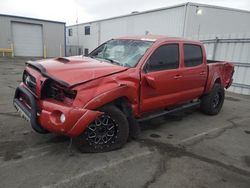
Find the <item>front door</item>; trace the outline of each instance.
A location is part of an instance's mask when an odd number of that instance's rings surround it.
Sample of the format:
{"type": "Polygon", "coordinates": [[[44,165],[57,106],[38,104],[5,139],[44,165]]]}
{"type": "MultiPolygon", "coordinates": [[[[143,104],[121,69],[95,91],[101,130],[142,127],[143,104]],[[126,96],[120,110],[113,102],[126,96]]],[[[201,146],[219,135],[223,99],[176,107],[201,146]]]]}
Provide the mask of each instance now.
{"type": "Polygon", "coordinates": [[[181,80],[182,76],[180,68],[180,53],[179,44],[169,44],[169,43],[160,46],[155,50],[149,58],[144,66],[143,71],[141,75],[141,101],[140,112],[147,112],[162,108],[174,104],[178,101],[180,95],[179,94],[182,90],[181,80]]]}

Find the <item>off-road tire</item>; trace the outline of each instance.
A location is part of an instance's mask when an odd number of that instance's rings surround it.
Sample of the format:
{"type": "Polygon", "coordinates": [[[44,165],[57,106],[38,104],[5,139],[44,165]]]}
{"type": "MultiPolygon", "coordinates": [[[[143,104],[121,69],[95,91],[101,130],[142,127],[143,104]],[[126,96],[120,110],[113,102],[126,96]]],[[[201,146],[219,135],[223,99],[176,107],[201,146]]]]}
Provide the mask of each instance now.
{"type": "Polygon", "coordinates": [[[210,115],[215,115],[219,113],[223,105],[225,96],[225,92],[223,87],[218,83],[215,83],[210,93],[205,95],[201,98],[201,102],[200,109],[203,113],[210,115]]]}
{"type": "Polygon", "coordinates": [[[115,150],[120,148],[127,142],[129,133],[129,126],[127,118],[121,110],[115,106],[111,105],[107,105],[97,110],[105,113],[99,117],[87,127],[85,131],[78,137],[74,140],[76,145],[80,152],[87,153],[105,152],[115,150]],[[113,134],[113,136],[109,136],[113,134]]]}

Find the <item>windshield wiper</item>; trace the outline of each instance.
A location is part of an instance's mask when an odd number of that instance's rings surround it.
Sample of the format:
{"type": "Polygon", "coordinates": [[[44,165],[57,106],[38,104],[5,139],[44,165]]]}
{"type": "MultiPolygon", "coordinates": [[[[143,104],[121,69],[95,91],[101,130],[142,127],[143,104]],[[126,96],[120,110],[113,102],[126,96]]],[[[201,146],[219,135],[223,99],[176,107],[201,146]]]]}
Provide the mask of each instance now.
{"type": "Polygon", "coordinates": [[[94,59],[98,58],[96,59],[103,59],[115,64],[120,65],[120,63],[116,61],[115,61],[112,59],[102,57],[98,57],[91,55],[86,56],[94,59]]]}
{"type": "Polygon", "coordinates": [[[120,63],[112,59],[108,58],[102,58],[106,60],[107,60],[113,64],[120,65],[122,65],[120,63]]]}
{"type": "Polygon", "coordinates": [[[87,57],[89,57],[95,59],[95,56],[91,55],[87,55],[87,57]]]}
{"type": "MultiPolygon", "coordinates": [[[[103,59],[108,61],[113,64],[114,64],[121,66],[125,66],[123,64],[119,63],[119,62],[109,58],[102,58],[94,56],[89,55],[88,57],[95,59],[103,59]]],[[[126,63],[125,65],[129,67],[132,67],[126,63]]]]}
{"type": "Polygon", "coordinates": [[[117,61],[113,60],[114,59],[105,58],[103,59],[107,60],[112,63],[115,64],[125,67],[130,67],[132,66],[127,63],[122,64],[117,61]]]}

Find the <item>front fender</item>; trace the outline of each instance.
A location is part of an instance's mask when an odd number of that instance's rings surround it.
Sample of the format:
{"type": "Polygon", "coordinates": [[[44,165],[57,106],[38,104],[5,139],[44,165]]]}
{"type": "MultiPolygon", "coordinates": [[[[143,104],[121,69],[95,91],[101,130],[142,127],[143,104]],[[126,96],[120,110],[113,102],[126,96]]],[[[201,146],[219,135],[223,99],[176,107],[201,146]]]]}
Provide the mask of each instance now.
{"type": "Polygon", "coordinates": [[[98,95],[92,99],[88,102],[86,104],[83,108],[90,109],[88,110],[93,110],[98,108],[117,99],[121,97],[125,97],[128,98],[129,102],[132,104],[138,103],[137,102],[137,97],[133,97],[129,95],[128,85],[121,85],[120,86],[110,89],[110,90],[98,95]]]}

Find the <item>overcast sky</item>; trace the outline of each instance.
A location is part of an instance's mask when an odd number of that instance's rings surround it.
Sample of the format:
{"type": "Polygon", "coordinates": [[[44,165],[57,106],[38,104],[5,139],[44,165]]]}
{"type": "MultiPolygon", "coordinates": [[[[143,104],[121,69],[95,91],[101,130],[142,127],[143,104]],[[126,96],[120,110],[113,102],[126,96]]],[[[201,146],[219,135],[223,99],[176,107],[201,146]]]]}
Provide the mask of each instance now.
{"type": "MultiPolygon", "coordinates": [[[[67,25],[75,24],[78,16],[78,23],[80,23],[121,15],[130,13],[133,11],[143,11],[163,7],[174,5],[182,3],[187,2],[186,0],[0,0],[0,14],[8,14],[29,17],[52,20],[61,21],[66,22],[67,25]]],[[[194,0],[193,2],[216,5],[235,8],[240,9],[250,10],[250,0],[194,0]]]]}

